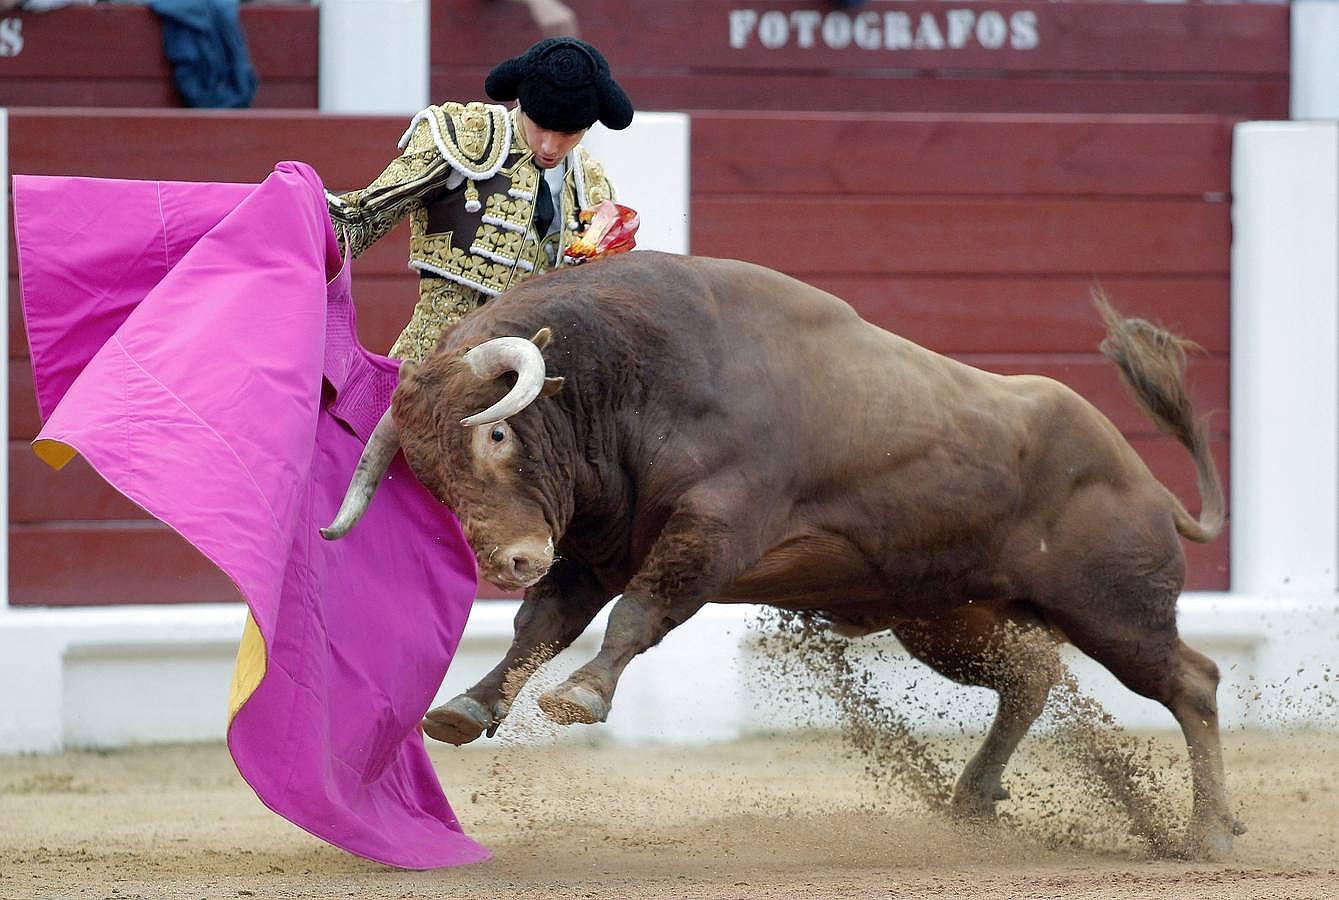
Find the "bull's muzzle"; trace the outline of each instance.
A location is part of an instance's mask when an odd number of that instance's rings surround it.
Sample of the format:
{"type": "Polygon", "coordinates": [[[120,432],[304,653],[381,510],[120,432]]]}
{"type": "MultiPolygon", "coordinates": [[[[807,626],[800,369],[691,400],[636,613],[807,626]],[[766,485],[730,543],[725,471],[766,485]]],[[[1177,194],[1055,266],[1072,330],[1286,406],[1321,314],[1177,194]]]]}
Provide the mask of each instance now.
{"type": "Polygon", "coordinates": [[[503,589],[512,590],[527,588],[540,580],[548,571],[554,560],[554,546],[551,538],[541,541],[532,539],[515,542],[508,545],[496,545],[485,555],[480,558],[480,574],[489,582],[503,589]]]}

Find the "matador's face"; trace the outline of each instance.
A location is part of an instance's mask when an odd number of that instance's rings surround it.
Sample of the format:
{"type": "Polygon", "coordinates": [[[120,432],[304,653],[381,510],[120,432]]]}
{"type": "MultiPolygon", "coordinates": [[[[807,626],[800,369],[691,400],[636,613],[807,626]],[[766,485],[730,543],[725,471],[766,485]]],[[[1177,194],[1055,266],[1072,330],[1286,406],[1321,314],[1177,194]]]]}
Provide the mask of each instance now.
{"type": "Polygon", "coordinates": [[[532,150],[536,164],[541,168],[546,169],[554,168],[582,141],[588,129],[572,132],[556,131],[544,128],[536,123],[522,110],[519,117],[523,130],[523,136],[528,147],[532,150]]]}

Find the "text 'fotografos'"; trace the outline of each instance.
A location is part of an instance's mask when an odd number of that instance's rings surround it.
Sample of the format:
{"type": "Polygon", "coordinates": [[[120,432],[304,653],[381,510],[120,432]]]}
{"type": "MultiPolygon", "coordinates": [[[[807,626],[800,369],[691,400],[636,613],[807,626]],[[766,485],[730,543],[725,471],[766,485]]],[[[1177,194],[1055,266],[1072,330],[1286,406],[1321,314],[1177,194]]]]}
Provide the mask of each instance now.
{"type": "Polygon", "coordinates": [[[767,49],[808,48],[883,50],[956,50],[975,46],[990,50],[1002,49],[1029,50],[1036,48],[1039,42],[1036,13],[1031,10],[1018,10],[1007,15],[995,10],[950,8],[936,11],[821,11],[812,9],[780,10],[735,9],[729,12],[729,43],[734,50],[760,46],[767,49]]]}

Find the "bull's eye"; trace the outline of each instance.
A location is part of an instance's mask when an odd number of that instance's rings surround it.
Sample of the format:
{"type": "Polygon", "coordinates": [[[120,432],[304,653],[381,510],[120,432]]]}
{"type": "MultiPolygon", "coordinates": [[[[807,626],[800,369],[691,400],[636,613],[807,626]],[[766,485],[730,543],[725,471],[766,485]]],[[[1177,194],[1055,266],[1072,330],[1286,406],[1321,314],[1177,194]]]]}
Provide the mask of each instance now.
{"type": "Polygon", "coordinates": [[[506,439],[507,434],[505,428],[499,424],[500,425],[495,425],[490,433],[490,439],[495,443],[500,443],[506,439]]]}

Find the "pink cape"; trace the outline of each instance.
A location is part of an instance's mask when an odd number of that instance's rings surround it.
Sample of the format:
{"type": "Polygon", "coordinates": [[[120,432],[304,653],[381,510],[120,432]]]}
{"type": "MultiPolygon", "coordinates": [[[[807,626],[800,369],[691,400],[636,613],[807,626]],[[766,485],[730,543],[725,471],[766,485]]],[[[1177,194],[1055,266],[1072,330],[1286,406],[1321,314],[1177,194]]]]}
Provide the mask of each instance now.
{"type": "Polygon", "coordinates": [[[58,466],[77,451],[114,487],[182,535],[233,579],[252,614],[240,656],[227,742],[240,772],[268,808],[337,847],[382,863],[413,869],[462,864],[487,859],[488,851],[463,833],[428,758],[419,726],[458,643],[477,588],[475,562],[455,518],[419,485],[399,456],[361,524],[341,542],[324,542],[316,531],[333,517],[366,438],[389,402],[397,364],[363,349],[356,340],[348,267],[342,266],[319,178],[309,166],[286,161],[259,186],[16,176],[14,194],[21,291],[43,426],[34,449],[58,466]]]}

